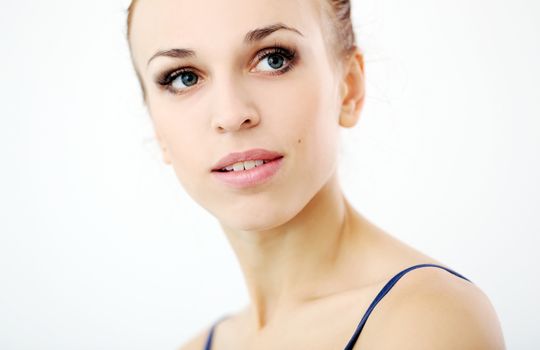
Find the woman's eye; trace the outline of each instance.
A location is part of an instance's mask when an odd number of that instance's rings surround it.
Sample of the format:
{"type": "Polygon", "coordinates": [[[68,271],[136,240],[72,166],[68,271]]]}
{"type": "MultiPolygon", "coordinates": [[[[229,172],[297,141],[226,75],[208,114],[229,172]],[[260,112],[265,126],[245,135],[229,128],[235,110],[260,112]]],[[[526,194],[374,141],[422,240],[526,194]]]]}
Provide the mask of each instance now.
{"type": "Polygon", "coordinates": [[[157,83],[172,93],[176,94],[180,94],[187,90],[192,86],[197,84],[199,80],[199,75],[192,70],[187,68],[180,69],[164,73],[161,77],[157,78],[157,83]]]}
{"type": "Polygon", "coordinates": [[[278,74],[283,73],[287,71],[292,67],[295,53],[289,50],[279,47],[275,47],[270,50],[270,52],[263,53],[259,59],[260,63],[256,66],[257,70],[275,72],[278,74]]]}
{"type": "Polygon", "coordinates": [[[270,70],[277,70],[281,68],[284,64],[285,59],[283,56],[276,54],[270,54],[265,57],[257,67],[261,66],[266,67],[270,67],[270,70]]]}
{"type": "Polygon", "coordinates": [[[177,77],[172,79],[171,84],[170,84],[173,89],[178,90],[182,90],[185,88],[195,85],[198,81],[198,77],[194,72],[188,71],[184,71],[186,72],[180,72],[177,76],[177,77]]]}

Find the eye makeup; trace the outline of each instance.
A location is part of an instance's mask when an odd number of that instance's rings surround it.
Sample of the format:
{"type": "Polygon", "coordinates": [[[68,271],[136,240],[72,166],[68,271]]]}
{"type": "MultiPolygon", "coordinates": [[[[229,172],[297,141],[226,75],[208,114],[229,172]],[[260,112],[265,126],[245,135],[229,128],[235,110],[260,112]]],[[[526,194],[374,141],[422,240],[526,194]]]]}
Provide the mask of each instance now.
{"type": "MultiPolygon", "coordinates": [[[[276,58],[281,58],[285,61],[283,68],[276,69],[272,71],[264,71],[262,75],[269,75],[273,76],[285,74],[293,69],[299,60],[297,50],[290,46],[275,41],[273,45],[259,50],[252,61],[256,61],[253,67],[257,67],[260,62],[271,57],[276,58]]],[[[195,79],[190,79],[186,80],[195,82],[193,86],[197,84],[201,77],[195,68],[187,66],[185,67],[176,67],[168,70],[158,75],[155,79],[156,84],[161,88],[166,90],[171,93],[178,95],[184,93],[192,88],[188,86],[180,89],[172,85],[178,80],[185,81],[184,77],[195,77],[195,79]]]]}

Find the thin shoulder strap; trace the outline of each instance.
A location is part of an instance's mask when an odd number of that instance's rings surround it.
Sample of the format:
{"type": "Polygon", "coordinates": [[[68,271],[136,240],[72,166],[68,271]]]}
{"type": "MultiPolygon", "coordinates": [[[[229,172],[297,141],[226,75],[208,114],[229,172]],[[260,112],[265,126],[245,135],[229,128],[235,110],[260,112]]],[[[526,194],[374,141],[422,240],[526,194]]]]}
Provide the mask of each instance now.
{"type": "Polygon", "coordinates": [[[214,333],[216,326],[223,320],[229,317],[229,315],[224,315],[226,316],[222,316],[221,318],[214,322],[208,334],[205,345],[204,350],[211,350],[214,333]]]}
{"type": "Polygon", "coordinates": [[[371,313],[375,307],[379,302],[390,290],[394,286],[398,280],[411,270],[423,267],[429,267],[429,266],[442,268],[451,273],[468,281],[472,283],[470,280],[458,273],[450,269],[443,266],[432,264],[418,264],[405,269],[394,276],[381,290],[372,302],[358,325],[353,335],[347,344],[344,350],[352,350],[367,320],[371,313]]]}

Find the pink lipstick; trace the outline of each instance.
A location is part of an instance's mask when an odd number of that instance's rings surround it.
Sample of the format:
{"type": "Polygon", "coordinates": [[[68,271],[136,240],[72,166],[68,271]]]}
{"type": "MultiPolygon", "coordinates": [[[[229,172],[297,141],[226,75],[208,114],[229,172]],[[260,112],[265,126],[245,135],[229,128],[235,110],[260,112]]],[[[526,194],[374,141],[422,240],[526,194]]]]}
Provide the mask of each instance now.
{"type": "Polygon", "coordinates": [[[232,153],[220,160],[212,169],[212,174],[219,180],[229,186],[236,188],[245,188],[255,186],[263,183],[267,181],[275,175],[281,167],[282,163],[283,155],[279,153],[260,149],[254,149],[244,152],[236,153],[232,153]]]}

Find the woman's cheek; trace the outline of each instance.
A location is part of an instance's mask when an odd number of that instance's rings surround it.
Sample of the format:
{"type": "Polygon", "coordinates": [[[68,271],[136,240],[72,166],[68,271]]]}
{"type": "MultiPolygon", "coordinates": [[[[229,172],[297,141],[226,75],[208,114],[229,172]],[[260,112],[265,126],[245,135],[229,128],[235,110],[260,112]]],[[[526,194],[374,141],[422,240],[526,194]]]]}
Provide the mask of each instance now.
{"type": "Polygon", "coordinates": [[[151,105],[151,113],[154,126],[163,138],[161,147],[166,147],[168,155],[171,161],[176,174],[181,183],[188,189],[196,186],[196,180],[202,171],[206,170],[210,165],[204,154],[196,150],[204,150],[204,145],[198,144],[203,141],[200,133],[195,130],[201,127],[192,121],[198,119],[191,115],[192,111],[181,106],[181,103],[173,103],[165,101],[159,101],[151,105]]]}
{"type": "Polygon", "coordinates": [[[328,88],[323,87],[324,81],[319,74],[305,74],[302,79],[298,79],[295,83],[285,87],[282,95],[283,101],[279,106],[279,112],[274,105],[272,113],[276,116],[280,116],[284,117],[283,124],[287,126],[283,128],[284,132],[289,134],[291,141],[297,143],[296,147],[311,149],[317,149],[319,144],[324,141],[321,137],[325,138],[328,135],[321,135],[329,126],[330,116],[328,115],[328,107],[329,97],[324,95],[328,93],[328,88]]]}

